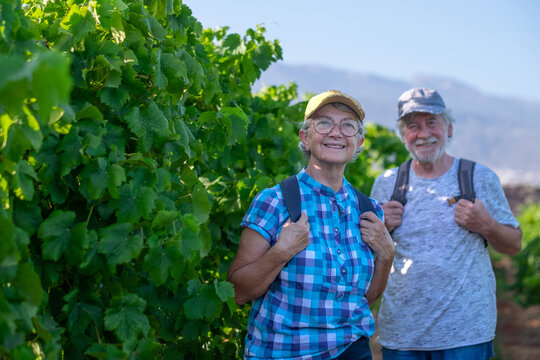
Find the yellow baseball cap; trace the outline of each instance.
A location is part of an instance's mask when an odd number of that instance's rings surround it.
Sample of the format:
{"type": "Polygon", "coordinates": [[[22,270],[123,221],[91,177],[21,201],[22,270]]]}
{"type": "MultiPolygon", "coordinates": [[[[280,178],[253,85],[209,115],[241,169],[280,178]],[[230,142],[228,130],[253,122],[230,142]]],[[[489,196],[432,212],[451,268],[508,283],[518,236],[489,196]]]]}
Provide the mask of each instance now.
{"type": "Polygon", "coordinates": [[[336,102],[344,104],[350,107],[359,117],[360,121],[363,121],[365,115],[363,110],[361,106],[355,99],[348,95],[338,90],[330,90],[314,96],[309,100],[306,108],[304,120],[306,120],[312,116],[318,109],[327,104],[336,102]]]}

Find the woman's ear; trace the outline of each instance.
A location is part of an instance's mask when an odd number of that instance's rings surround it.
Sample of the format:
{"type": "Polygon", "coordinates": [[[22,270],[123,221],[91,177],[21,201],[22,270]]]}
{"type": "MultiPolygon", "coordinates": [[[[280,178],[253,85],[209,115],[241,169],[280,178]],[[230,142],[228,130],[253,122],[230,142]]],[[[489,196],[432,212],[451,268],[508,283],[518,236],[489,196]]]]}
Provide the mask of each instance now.
{"type": "Polygon", "coordinates": [[[305,131],[301,129],[299,132],[299,137],[303,144],[305,149],[309,152],[310,150],[309,146],[308,135],[307,131],[305,131]]]}
{"type": "Polygon", "coordinates": [[[363,135],[362,137],[358,139],[357,146],[357,148],[361,147],[363,144],[365,139],[363,135]]]}

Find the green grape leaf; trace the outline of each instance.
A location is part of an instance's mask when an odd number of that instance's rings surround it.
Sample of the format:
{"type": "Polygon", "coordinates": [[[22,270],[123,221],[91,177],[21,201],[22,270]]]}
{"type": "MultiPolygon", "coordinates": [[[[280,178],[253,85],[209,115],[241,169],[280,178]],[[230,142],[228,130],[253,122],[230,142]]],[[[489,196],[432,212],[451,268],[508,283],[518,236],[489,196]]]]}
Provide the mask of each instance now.
{"type": "Polygon", "coordinates": [[[78,6],[74,5],[66,15],[62,21],[71,31],[73,35],[73,43],[79,42],[82,39],[89,33],[95,31],[95,23],[91,15],[90,11],[84,11],[87,10],[78,6]]]}
{"type": "Polygon", "coordinates": [[[145,257],[144,262],[144,270],[148,272],[152,280],[156,286],[162,285],[166,282],[169,272],[171,266],[173,265],[169,259],[166,255],[164,250],[160,243],[158,245],[150,249],[145,257]]]}
{"type": "Polygon", "coordinates": [[[70,230],[76,216],[75,212],[56,210],[46,220],[41,223],[38,232],[38,237],[44,241],[42,245],[43,257],[44,259],[57,261],[66,250],[69,244],[71,235],[70,230]]]}
{"type": "Polygon", "coordinates": [[[110,344],[92,343],[84,353],[86,355],[101,360],[122,360],[128,358],[128,355],[118,348],[116,345],[110,344]]]}
{"type": "Polygon", "coordinates": [[[192,321],[188,321],[184,326],[181,333],[183,337],[187,339],[188,340],[195,340],[199,335],[198,327],[197,326],[196,322],[192,321]]]}
{"type": "Polygon", "coordinates": [[[252,56],[253,60],[257,65],[257,66],[263,70],[266,70],[270,65],[273,60],[273,46],[269,43],[263,43],[254,50],[252,56]]]}
{"type": "Polygon", "coordinates": [[[206,287],[199,293],[185,301],[183,305],[185,317],[189,320],[203,319],[212,320],[221,312],[222,305],[215,293],[213,287],[206,287]]]}
{"type": "Polygon", "coordinates": [[[36,330],[36,333],[46,344],[43,350],[48,354],[59,357],[62,349],[60,343],[64,332],[64,328],[59,325],[49,314],[44,314],[32,319],[36,330]]]}
{"type": "Polygon", "coordinates": [[[137,189],[137,208],[140,215],[145,219],[149,219],[151,214],[155,207],[155,203],[157,196],[155,192],[151,188],[147,187],[141,187],[137,189]]]}
{"type": "Polygon", "coordinates": [[[112,0],[112,2],[117,9],[122,12],[123,12],[129,9],[128,5],[121,0],[112,0]]]}
{"type": "Polygon", "coordinates": [[[122,82],[122,73],[118,71],[111,71],[108,76],[104,84],[104,87],[118,88],[122,82]]]}
{"type": "Polygon", "coordinates": [[[120,110],[125,103],[130,99],[129,91],[121,86],[116,88],[106,87],[99,90],[98,95],[101,101],[105,104],[116,110],[120,110]]]}
{"type": "Polygon", "coordinates": [[[235,55],[244,54],[246,50],[246,47],[239,34],[229,34],[225,39],[223,42],[223,47],[230,51],[230,55],[235,55]]]}
{"type": "Polygon", "coordinates": [[[138,256],[142,250],[143,240],[140,235],[131,236],[132,229],[132,225],[128,223],[117,223],[104,228],[99,229],[99,233],[100,239],[98,247],[98,252],[106,255],[108,264],[111,266],[115,266],[119,264],[125,263],[138,256]]]}
{"type": "Polygon", "coordinates": [[[53,105],[59,105],[68,102],[69,93],[72,86],[72,79],[70,75],[69,64],[68,58],[60,53],[52,52],[45,52],[40,54],[37,60],[39,64],[32,76],[32,84],[33,92],[39,106],[40,122],[44,124],[48,123],[50,113],[53,105]],[[50,86],[50,84],[55,84],[55,86],[50,86]]]}
{"type": "Polygon", "coordinates": [[[138,210],[136,194],[133,190],[133,184],[129,183],[122,185],[119,189],[119,197],[112,199],[109,203],[112,209],[116,210],[116,216],[119,222],[124,222],[135,223],[139,220],[140,216],[139,210],[138,210]]]}
{"type": "Polygon", "coordinates": [[[205,82],[205,72],[201,64],[188,53],[184,50],[182,48],[179,52],[181,59],[186,63],[188,71],[188,76],[192,83],[194,89],[200,89],[201,85],[205,82]]]}
{"type": "MultiPolygon", "coordinates": [[[[24,56],[18,55],[9,55],[4,53],[0,55],[0,96],[0,103],[8,105],[11,102],[20,102],[14,99],[9,96],[10,88],[6,87],[10,83],[18,83],[19,87],[24,84],[21,82],[32,78],[33,64],[26,61],[24,56]]],[[[21,96],[21,93],[16,95],[21,96]]]]}
{"type": "Polygon", "coordinates": [[[186,262],[182,253],[181,244],[180,246],[181,239],[180,235],[176,234],[173,239],[168,242],[165,249],[166,255],[171,263],[170,270],[171,277],[177,280],[181,280],[186,274],[185,272],[186,262]]]}
{"type": "Polygon", "coordinates": [[[164,71],[167,76],[172,78],[174,77],[178,78],[182,80],[187,78],[187,69],[186,64],[172,54],[168,53],[163,53],[161,56],[161,65],[164,71]]]}
{"type": "MultiPolygon", "coordinates": [[[[13,223],[18,227],[26,232],[31,237],[37,230],[43,219],[41,215],[41,208],[34,204],[23,201],[19,202],[14,202],[13,217],[13,223]]],[[[3,235],[0,229],[0,237],[1,238],[6,240],[3,242],[7,242],[7,235],[3,235]]],[[[0,228],[1,230],[3,226],[0,223],[0,228]]],[[[0,248],[2,243],[0,242],[0,248]]]]}
{"type": "Polygon", "coordinates": [[[122,16],[117,12],[113,12],[111,15],[111,28],[110,26],[111,33],[113,38],[116,43],[120,44],[125,40],[126,36],[124,29],[122,20],[122,16]]]}
{"type": "Polygon", "coordinates": [[[108,191],[111,197],[118,199],[119,197],[119,192],[118,190],[122,183],[126,181],[126,176],[125,171],[123,167],[117,164],[113,164],[107,169],[108,183],[108,191]]]}
{"type": "Polygon", "coordinates": [[[36,357],[31,348],[25,345],[21,345],[13,349],[12,353],[13,359],[22,360],[35,360],[36,357]]]}
{"type": "Polygon", "coordinates": [[[152,1],[148,6],[150,14],[156,19],[160,20],[167,16],[168,14],[172,13],[172,2],[170,1],[152,1]]]}
{"type": "Polygon", "coordinates": [[[121,341],[135,341],[140,333],[146,336],[150,328],[150,325],[148,319],[144,314],[146,303],[142,298],[134,294],[127,294],[122,297],[114,297],[105,313],[104,323],[106,329],[114,332],[121,341]]]}
{"type": "Polygon", "coordinates": [[[170,134],[169,126],[167,118],[164,115],[155,102],[152,102],[143,116],[144,118],[144,123],[148,130],[156,135],[161,138],[167,138],[170,134]]]}
{"type": "Polygon", "coordinates": [[[82,139],[79,135],[79,127],[72,127],[69,133],[61,139],[59,146],[58,145],[57,150],[61,152],[60,157],[60,175],[65,176],[80,163],[81,159],[81,155],[80,150],[82,146],[82,139]]]}
{"type": "Polygon", "coordinates": [[[98,122],[103,122],[103,115],[98,108],[93,105],[89,103],[86,103],[83,108],[76,113],[76,120],[89,119],[94,119],[100,121],[98,122]]]}
{"type": "Polygon", "coordinates": [[[156,18],[149,16],[148,21],[150,25],[151,31],[151,35],[156,39],[160,41],[161,41],[165,40],[167,36],[167,32],[166,31],[156,19],[156,18]]]}
{"type": "Polygon", "coordinates": [[[244,57],[242,64],[243,65],[244,75],[244,79],[250,84],[254,82],[257,78],[259,74],[258,75],[257,71],[248,57],[244,57]]]}
{"type": "Polygon", "coordinates": [[[161,229],[166,227],[171,224],[177,219],[178,219],[178,213],[177,211],[167,210],[162,210],[158,211],[154,218],[152,222],[152,228],[157,229],[161,229]]]}
{"type": "Polygon", "coordinates": [[[106,159],[100,157],[94,160],[87,165],[81,172],[81,187],[85,192],[90,200],[95,200],[99,199],[104,195],[108,185],[107,163],[106,159]]]}
{"type": "Polygon", "coordinates": [[[148,66],[152,66],[153,70],[151,81],[152,81],[158,89],[163,90],[167,84],[168,80],[166,76],[163,73],[161,67],[161,58],[162,50],[159,48],[155,48],[151,50],[151,59],[148,63],[148,66]]]}
{"type": "Polygon", "coordinates": [[[19,124],[13,124],[9,127],[7,139],[5,146],[1,151],[8,159],[14,162],[18,162],[19,160],[26,151],[31,148],[32,144],[27,137],[23,126],[19,124]]]}
{"type": "Polygon", "coordinates": [[[222,302],[226,302],[230,300],[230,299],[234,299],[235,295],[234,286],[230,282],[224,281],[217,281],[219,280],[215,278],[214,283],[216,293],[222,302]]]}
{"type": "Polygon", "coordinates": [[[191,158],[193,155],[192,151],[190,147],[190,141],[191,143],[194,139],[193,135],[183,120],[177,120],[175,123],[175,130],[180,136],[179,142],[181,146],[185,149],[186,154],[191,158]]]}
{"type": "MultiPolygon", "coordinates": [[[[75,302],[77,303],[66,305],[62,308],[63,312],[68,313],[68,318],[67,327],[71,334],[79,335],[78,334],[82,335],[88,327],[93,322],[97,324],[101,323],[103,318],[103,314],[101,310],[98,306],[90,304],[83,302],[75,302]]],[[[66,297],[63,298],[66,300],[66,297]]]]}
{"type": "Polygon", "coordinates": [[[208,199],[208,195],[204,185],[199,183],[193,187],[192,192],[192,199],[193,213],[201,224],[206,223],[209,217],[211,210],[211,205],[208,199]]]}
{"type": "Polygon", "coordinates": [[[137,358],[144,359],[156,359],[160,358],[161,353],[163,345],[159,343],[156,340],[149,338],[143,339],[137,342],[137,346],[135,352],[137,358]]]}
{"type": "Polygon", "coordinates": [[[246,114],[240,108],[224,107],[221,111],[224,116],[230,120],[231,126],[231,136],[229,141],[229,145],[244,141],[247,135],[247,129],[249,122],[249,120],[246,114]]]}
{"type": "Polygon", "coordinates": [[[140,115],[139,107],[131,107],[127,113],[124,117],[124,119],[127,123],[129,128],[133,133],[139,137],[144,137],[146,130],[140,115]]]}
{"type": "Polygon", "coordinates": [[[199,236],[200,227],[197,218],[192,214],[187,214],[182,218],[183,226],[181,232],[181,248],[185,258],[189,259],[193,259],[193,257],[200,253],[204,248],[203,242],[199,236]]]}
{"type": "Polygon", "coordinates": [[[66,250],[66,260],[69,264],[74,265],[80,264],[83,259],[86,252],[89,246],[89,236],[87,232],[86,224],[82,222],[75,225],[71,228],[71,235],[69,245],[66,250]]]}
{"type": "Polygon", "coordinates": [[[101,134],[95,135],[91,133],[86,133],[83,140],[83,145],[85,149],[86,154],[93,157],[104,156],[106,153],[106,149],[103,143],[101,134]]]}
{"type": "Polygon", "coordinates": [[[29,201],[33,199],[34,193],[34,180],[38,180],[37,175],[32,167],[29,163],[24,160],[20,160],[15,167],[15,173],[13,179],[13,184],[12,184],[15,189],[19,188],[25,200],[29,201]]]}
{"type": "Polygon", "coordinates": [[[42,299],[42,295],[43,291],[39,277],[35,271],[32,265],[28,263],[19,263],[17,267],[17,273],[14,282],[18,290],[31,304],[36,305],[40,305],[42,299]]]}

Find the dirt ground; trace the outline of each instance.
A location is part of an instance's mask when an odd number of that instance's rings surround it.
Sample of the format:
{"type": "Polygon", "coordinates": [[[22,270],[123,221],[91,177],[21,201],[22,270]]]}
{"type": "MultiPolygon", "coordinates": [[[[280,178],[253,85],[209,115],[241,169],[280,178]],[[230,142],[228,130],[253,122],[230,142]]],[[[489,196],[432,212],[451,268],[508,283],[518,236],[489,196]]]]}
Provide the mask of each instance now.
{"type": "Polygon", "coordinates": [[[498,320],[496,346],[496,350],[498,353],[498,359],[511,360],[536,360],[540,359],[540,305],[523,308],[513,302],[506,300],[500,300],[498,303],[498,320]]]}

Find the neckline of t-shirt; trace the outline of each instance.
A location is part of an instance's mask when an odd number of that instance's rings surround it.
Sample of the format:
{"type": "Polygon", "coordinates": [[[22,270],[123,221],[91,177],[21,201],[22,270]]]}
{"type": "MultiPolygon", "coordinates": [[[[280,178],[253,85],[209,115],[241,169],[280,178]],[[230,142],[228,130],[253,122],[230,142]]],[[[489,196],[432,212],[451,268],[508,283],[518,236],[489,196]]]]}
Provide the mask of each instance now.
{"type": "Polygon", "coordinates": [[[454,174],[457,170],[459,158],[455,157],[452,165],[446,172],[437,177],[431,178],[422,177],[420,176],[416,173],[411,164],[410,171],[410,176],[411,180],[413,178],[419,181],[431,182],[438,181],[443,178],[447,176],[454,174]]]}

